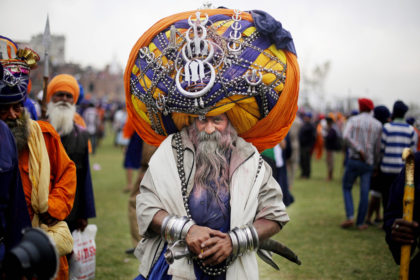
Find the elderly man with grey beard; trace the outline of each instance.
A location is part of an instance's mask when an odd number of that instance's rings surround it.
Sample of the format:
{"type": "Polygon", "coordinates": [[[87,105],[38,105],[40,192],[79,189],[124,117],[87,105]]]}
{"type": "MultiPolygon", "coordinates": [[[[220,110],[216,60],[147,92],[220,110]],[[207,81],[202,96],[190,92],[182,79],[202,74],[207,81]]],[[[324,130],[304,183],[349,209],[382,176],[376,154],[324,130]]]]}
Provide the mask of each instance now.
{"type": "MultiPolygon", "coordinates": [[[[139,232],[143,237],[134,253],[140,262],[139,274],[134,280],[179,279],[255,280],[259,278],[257,255],[264,261],[279,270],[267,250],[286,256],[273,248],[288,248],[269,238],[279,232],[289,220],[285,207],[280,186],[272,176],[271,167],[262,159],[260,152],[273,147],[285,138],[296,115],[299,79],[299,71],[293,39],[284,26],[263,10],[246,12],[227,9],[202,9],[169,16],[159,21],[141,36],[131,51],[124,75],[127,111],[132,124],[140,137],[147,143],[158,147],[151,159],[147,170],[139,187],[140,193],[136,198],[137,219],[139,232]]],[[[288,259],[299,264],[297,257],[288,249],[294,256],[288,259]]]]}
{"type": "Polygon", "coordinates": [[[245,273],[256,274],[258,270],[251,272],[256,265],[255,254],[244,254],[250,249],[246,241],[250,232],[261,241],[277,233],[289,219],[283,203],[281,190],[271,173],[271,169],[261,158],[255,147],[238,136],[225,114],[202,118],[196,118],[192,125],[169,137],[162,143],[150,160],[149,167],[140,186],[140,193],[137,197],[137,213],[140,232],[144,237],[137,250],[136,254],[150,257],[142,259],[140,270],[145,269],[149,270],[152,265],[156,263],[167,241],[172,238],[178,228],[192,254],[198,256],[193,265],[186,265],[187,261],[175,263],[169,268],[169,274],[174,273],[171,269],[174,265],[185,270],[179,277],[196,273],[198,279],[202,279],[203,273],[225,274],[227,265],[231,265],[229,271],[238,275],[245,273]],[[231,263],[238,257],[237,250],[241,251],[240,261],[235,262],[236,266],[231,263]]]}
{"type": "Polygon", "coordinates": [[[79,86],[76,80],[73,76],[65,74],[61,74],[54,77],[48,86],[47,95],[47,110],[48,120],[59,134],[64,147],[69,157],[76,164],[77,182],[76,193],[73,208],[66,220],[69,226],[70,231],[77,229],[82,231],[87,227],[87,218],[92,218],[96,216],[94,202],[94,197],[89,162],[88,142],[89,136],[86,130],[74,122],[76,108],[76,104],[79,94],[79,86]]]}

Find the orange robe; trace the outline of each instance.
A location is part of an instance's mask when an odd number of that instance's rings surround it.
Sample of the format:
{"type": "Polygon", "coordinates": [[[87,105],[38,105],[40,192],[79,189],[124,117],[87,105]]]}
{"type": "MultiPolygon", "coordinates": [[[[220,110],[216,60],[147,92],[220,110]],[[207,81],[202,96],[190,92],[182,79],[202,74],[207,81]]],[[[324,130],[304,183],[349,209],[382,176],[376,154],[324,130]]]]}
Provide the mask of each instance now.
{"type": "Polygon", "coordinates": [[[316,139],[313,151],[314,151],[316,159],[320,159],[322,157],[324,146],[324,139],[322,133],[322,126],[320,122],[317,126],[316,131],[317,129],[316,138],[316,139]]]}
{"type": "MultiPolygon", "coordinates": [[[[41,128],[49,157],[50,165],[50,181],[48,203],[48,213],[53,217],[59,220],[64,220],[69,214],[73,206],[76,189],[76,170],[75,165],[68,156],[61,142],[60,137],[53,127],[49,123],[42,121],[37,121],[41,128]]],[[[34,214],[31,204],[31,197],[32,185],[29,176],[29,151],[25,150],[19,154],[19,168],[26,201],[31,220],[34,214]]],[[[60,258],[60,266],[56,279],[68,279],[68,265],[66,255],[60,258]]]]}

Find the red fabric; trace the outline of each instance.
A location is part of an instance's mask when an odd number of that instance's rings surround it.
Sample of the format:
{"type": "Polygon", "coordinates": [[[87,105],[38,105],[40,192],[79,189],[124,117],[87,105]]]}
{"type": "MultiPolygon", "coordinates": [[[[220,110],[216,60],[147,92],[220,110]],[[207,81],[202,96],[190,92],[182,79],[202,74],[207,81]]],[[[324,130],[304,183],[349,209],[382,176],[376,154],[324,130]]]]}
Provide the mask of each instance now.
{"type": "Polygon", "coordinates": [[[27,91],[28,95],[31,91],[32,87],[32,83],[31,78],[28,82],[27,91]]]}
{"type": "Polygon", "coordinates": [[[413,127],[418,136],[417,151],[420,151],[420,130],[418,129],[414,126],[413,127]]]}
{"type": "Polygon", "coordinates": [[[358,98],[359,110],[360,112],[365,111],[370,111],[374,109],[374,105],[372,101],[373,100],[371,100],[367,98],[360,98],[359,100],[358,98]]]}

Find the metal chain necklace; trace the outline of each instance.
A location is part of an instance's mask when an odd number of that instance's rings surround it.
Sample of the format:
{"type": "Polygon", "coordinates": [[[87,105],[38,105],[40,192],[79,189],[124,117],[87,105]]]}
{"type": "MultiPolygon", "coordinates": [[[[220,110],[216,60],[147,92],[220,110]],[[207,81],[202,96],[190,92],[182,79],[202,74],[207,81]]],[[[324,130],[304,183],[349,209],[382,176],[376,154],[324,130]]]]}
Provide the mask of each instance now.
{"type": "MultiPolygon", "coordinates": [[[[184,167],[184,154],[181,136],[180,131],[174,134],[177,158],[177,169],[181,182],[181,189],[183,200],[184,207],[186,211],[188,219],[192,219],[191,214],[188,203],[187,186],[184,167]]],[[[236,258],[229,257],[226,262],[225,266],[217,268],[208,267],[203,265],[203,261],[196,258],[197,263],[201,270],[206,274],[211,276],[215,276],[220,275],[226,273],[228,267],[236,258]]],[[[263,162],[261,155],[259,158],[258,167],[255,179],[257,178],[261,169],[263,162]]]]}
{"type": "MultiPolygon", "coordinates": [[[[174,136],[176,148],[177,160],[177,166],[178,172],[181,182],[181,189],[183,198],[183,202],[188,218],[191,219],[191,215],[188,203],[187,185],[184,168],[184,155],[182,141],[180,132],[176,132],[174,136]]],[[[200,269],[206,274],[212,276],[222,275],[220,274],[226,273],[227,267],[231,264],[232,260],[229,261],[225,266],[220,268],[216,268],[208,267],[204,266],[202,260],[195,258],[200,269]]]]}

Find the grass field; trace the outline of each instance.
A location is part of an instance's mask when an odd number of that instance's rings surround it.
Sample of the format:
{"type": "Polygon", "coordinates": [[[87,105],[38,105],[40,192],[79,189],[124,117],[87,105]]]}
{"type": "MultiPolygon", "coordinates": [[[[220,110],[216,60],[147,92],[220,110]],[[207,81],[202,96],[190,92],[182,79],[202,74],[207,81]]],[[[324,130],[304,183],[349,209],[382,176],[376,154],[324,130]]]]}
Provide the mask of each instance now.
{"type": "MultiPolygon", "coordinates": [[[[345,219],[341,187],[341,175],[343,171],[341,164],[341,158],[337,157],[335,175],[335,179],[329,183],[325,181],[326,173],[324,160],[312,160],[312,178],[308,180],[296,179],[295,185],[291,191],[295,198],[295,202],[287,209],[291,220],[275,238],[285,244],[297,254],[302,261],[302,265],[298,266],[278,256],[274,258],[280,267],[280,271],[276,271],[259,260],[260,279],[398,279],[398,268],[393,261],[384,239],[384,232],[375,226],[361,232],[355,229],[343,230],[338,226],[345,219]]],[[[98,231],[96,239],[97,253],[96,279],[132,279],[138,275],[137,269],[139,263],[135,257],[126,255],[124,251],[131,247],[127,213],[128,194],[121,191],[125,186],[125,175],[122,167],[123,159],[122,150],[113,146],[112,141],[112,135],[108,134],[97,151],[97,154],[91,157],[91,164],[100,163],[101,169],[92,173],[95,195],[97,218],[88,221],[97,225],[98,231]]],[[[353,192],[356,210],[358,205],[359,187],[355,186],[353,192]]]]}

